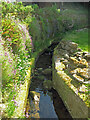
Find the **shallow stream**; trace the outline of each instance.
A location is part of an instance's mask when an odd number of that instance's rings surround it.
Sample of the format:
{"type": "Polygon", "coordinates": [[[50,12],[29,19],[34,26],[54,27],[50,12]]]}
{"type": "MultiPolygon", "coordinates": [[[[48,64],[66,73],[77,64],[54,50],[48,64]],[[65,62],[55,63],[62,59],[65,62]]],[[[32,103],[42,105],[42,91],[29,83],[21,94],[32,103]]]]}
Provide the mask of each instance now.
{"type": "Polygon", "coordinates": [[[26,117],[29,118],[54,118],[58,119],[63,118],[71,118],[70,114],[69,113],[64,105],[62,100],[59,96],[57,92],[52,88],[49,90],[45,87],[43,83],[44,83],[45,80],[52,80],[52,73],[50,73],[50,72],[46,74],[45,72],[44,74],[44,70],[48,68],[51,69],[52,67],[52,59],[53,51],[54,47],[58,44],[56,43],[57,44],[53,44],[41,54],[36,62],[35,66],[34,75],[32,75],[32,79],[31,81],[29,97],[28,98],[28,102],[26,108],[26,117]]]}

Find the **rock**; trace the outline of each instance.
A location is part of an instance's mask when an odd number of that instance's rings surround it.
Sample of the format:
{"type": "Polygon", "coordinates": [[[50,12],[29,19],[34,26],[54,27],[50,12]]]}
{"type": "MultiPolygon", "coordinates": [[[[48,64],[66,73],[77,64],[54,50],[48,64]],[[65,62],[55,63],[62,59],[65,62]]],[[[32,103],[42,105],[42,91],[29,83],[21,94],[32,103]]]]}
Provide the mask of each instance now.
{"type": "Polygon", "coordinates": [[[88,91],[88,88],[84,85],[83,85],[79,88],[79,92],[83,92],[81,93],[85,92],[84,93],[88,91]]]}
{"type": "Polygon", "coordinates": [[[35,101],[39,101],[39,96],[35,95],[34,98],[35,101]]]}
{"type": "Polygon", "coordinates": [[[82,49],[78,48],[76,49],[81,52],[82,52],[82,49]]]}
{"type": "Polygon", "coordinates": [[[52,71],[51,68],[48,68],[42,71],[42,72],[44,75],[51,74],[52,71]]]}
{"type": "Polygon", "coordinates": [[[85,57],[90,58],[90,53],[86,54],[85,53],[85,57]]]}
{"type": "Polygon", "coordinates": [[[75,51],[72,49],[70,49],[70,53],[73,54],[75,51]]]}
{"type": "Polygon", "coordinates": [[[90,59],[90,53],[86,54],[85,53],[84,57],[88,62],[90,59]]]}
{"type": "Polygon", "coordinates": [[[62,49],[70,51],[71,49],[76,50],[77,50],[77,48],[78,44],[70,41],[64,41],[66,40],[62,41],[61,40],[59,48],[61,46],[62,49]]]}
{"type": "Polygon", "coordinates": [[[81,57],[82,56],[82,52],[76,52],[74,55],[77,57],[81,57]]]}
{"type": "Polygon", "coordinates": [[[63,62],[63,64],[67,65],[69,63],[67,59],[66,58],[63,62]]]}
{"type": "Polygon", "coordinates": [[[48,89],[51,89],[53,85],[52,81],[50,80],[45,80],[43,83],[44,87],[48,89]]]}
{"type": "Polygon", "coordinates": [[[73,53],[76,52],[74,51],[78,49],[77,48],[78,44],[75,43],[70,41],[61,41],[57,48],[57,50],[58,48],[62,56],[63,52],[65,54],[67,54],[67,50],[69,53],[73,53]]]}
{"type": "Polygon", "coordinates": [[[34,74],[36,75],[34,76],[36,76],[40,75],[39,74],[36,70],[34,74]]]}
{"type": "Polygon", "coordinates": [[[76,56],[79,57],[83,56],[82,55],[82,52],[77,52],[76,56]]]}
{"type": "Polygon", "coordinates": [[[77,66],[82,67],[88,67],[88,64],[86,60],[85,59],[81,59],[79,62],[79,65],[77,66]]]}
{"type": "Polygon", "coordinates": [[[59,56],[64,56],[65,54],[69,54],[68,51],[61,49],[60,49],[58,53],[61,55],[59,56]]]}
{"type": "Polygon", "coordinates": [[[51,68],[51,66],[48,67],[51,68]]]}
{"type": "Polygon", "coordinates": [[[61,44],[62,49],[65,49],[65,45],[66,44],[62,43],[61,44]]]}
{"type": "Polygon", "coordinates": [[[57,73],[59,74],[61,79],[64,80],[67,84],[71,84],[69,83],[73,80],[63,71],[58,71],[57,73]]]}
{"type": "Polygon", "coordinates": [[[30,95],[35,101],[39,101],[40,97],[40,93],[39,93],[35,91],[30,91],[30,95]]]}
{"type": "Polygon", "coordinates": [[[72,49],[77,50],[78,44],[73,42],[70,42],[68,43],[69,45],[72,49]]]}
{"type": "Polygon", "coordinates": [[[67,54],[68,53],[64,54],[64,57],[67,59],[69,59],[69,55],[67,54]]]}
{"type": "Polygon", "coordinates": [[[88,81],[82,82],[85,84],[90,84],[90,80],[88,81]]]}
{"type": "Polygon", "coordinates": [[[60,61],[61,62],[65,60],[64,58],[61,58],[60,61]]]}
{"type": "Polygon", "coordinates": [[[85,69],[80,69],[79,73],[81,73],[79,74],[87,79],[89,78],[88,68],[83,68],[85,69]]]}
{"type": "Polygon", "coordinates": [[[38,72],[39,70],[40,72],[44,69],[42,68],[38,68],[38,72]]]}
{"type": "Polygon", "coordinates": [[[72,50],[71,49],[69,45],[67,45],[69,44],[65,45],[64,49],[68,51],[72,50]]]}
{"type": "Polygon", "coordinates": [[[69,87],[77,94],[78,94],[78,90],[77,89],[74,85],[70,84],[69,87]]]}
{"type": "Polygon", "coordinates": [[[67,63],[66,68],[67,70],[69,66],[69,65],[67,63]]]}
{"type": "Polygon", "coordinates": [[[83,53],[83,57],[85,54],[88,54],[88,52],[84,51],[83,53]]]}
{"type": "Polygon", "coordinates": [[[71,74],[75,74],[79,72],[77,71],[80,71],[81,68],[78,68],[72,71],[70,71],[71,74]]]}
{"type": "Polygon", "coordinates": [[[78,57],[77,60],[79,61],[83,58],[80,57],[78,57]]]}
{"type": "Polygon", "coordinates": [[[58,56],[56,59],[56,62],[60,62],[60,58],[58,56]]]}
{"type": "Polygon", "coordinates": [[[73,74],[73,76],[75,79],[76,80],[82,83],[84,82],[84,79],[79,76],[78,76],[75,74],[73,74]]]}
{"type": "Polygon", "coordinates": [[[77,57],[70,57],[70,60],[76,64],[80,63],[79,62],[76,58],[77,57]]]}
{"type": "Polygon", "coordinates": [[[79,68],[76,69],[72,71],[69,72],[72,74],[78,74],[83,77],[87,79],[89,78],[88,72],[88,68],[83,68],[85,69],[79,68]]]}
{"type": "Polygon", "coordinates": [[[31,100],[31,102],[32,104],[29,105],[30,106],[30,119],[32,117],[32,118],[40,118],[40,116],[39,116],[39,111],[40,111],[39,102],[40,101],[40,93],[37,92],[36,91],[32,91],[30,92],[30,98],[31,98],[30,100],[31,100]],[[32,99],[34,99],[32,100],[32,99]]]}
{"type": "Polygon", "coordinates": [[[57,71],[61,71],[61,70],[65,69],[65,65],[61,62],[56,62],[55,65],[55,69],[56,67],[57,71]]]}

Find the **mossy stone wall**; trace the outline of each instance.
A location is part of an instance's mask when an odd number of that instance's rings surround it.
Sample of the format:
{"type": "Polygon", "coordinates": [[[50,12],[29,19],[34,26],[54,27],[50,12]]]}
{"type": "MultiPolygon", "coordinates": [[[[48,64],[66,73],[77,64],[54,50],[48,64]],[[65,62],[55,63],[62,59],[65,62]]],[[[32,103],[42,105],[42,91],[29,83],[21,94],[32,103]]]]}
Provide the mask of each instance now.
{"type": "Polygon", "coordinates": [[[66,82],[61,79],[59,74],[55,68],[54,67],[55,61],[54,57],[55,59],[55,55],[53,55],[53,59],[52,62],[53,60],[52,64],[53,68],[53,74],[52,72],[53,78],[53,85],[54,89],[58,92],[59,95],[62,99],[65,105],[72,117],[73,118],[88,118],[88,108],[82,100],[83,99],[78,98],[80,97],[76,95],[74,91],[70,88],[69,87],[66,83],[64,83],[66,82]]]}

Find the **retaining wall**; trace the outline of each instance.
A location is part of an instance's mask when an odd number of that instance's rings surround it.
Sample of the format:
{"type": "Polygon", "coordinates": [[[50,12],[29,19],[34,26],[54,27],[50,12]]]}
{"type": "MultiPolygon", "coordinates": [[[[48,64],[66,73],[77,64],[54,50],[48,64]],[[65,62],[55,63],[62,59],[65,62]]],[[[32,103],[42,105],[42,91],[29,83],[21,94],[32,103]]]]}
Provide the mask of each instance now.
{"type": "Polygon", "coordinates": [[[71,84],[72,78],[71,80],[70,76],[66,75],[68,74],[64,72],[64,70],[66,66],[61,62],[60,61],[60,57],[58,57],[62,55],[58,53],[57,54],[59,55],[56,55],[56,49],[55,49],[53,54],[52,63],[52,73],[53,87],[58,93],[59,95],[62,99],[65,105],[72,117],[73,118],[88,118],[88,108],[85,103],[79,96],[76,92],[77,92],[77,89],[71,84]]]}

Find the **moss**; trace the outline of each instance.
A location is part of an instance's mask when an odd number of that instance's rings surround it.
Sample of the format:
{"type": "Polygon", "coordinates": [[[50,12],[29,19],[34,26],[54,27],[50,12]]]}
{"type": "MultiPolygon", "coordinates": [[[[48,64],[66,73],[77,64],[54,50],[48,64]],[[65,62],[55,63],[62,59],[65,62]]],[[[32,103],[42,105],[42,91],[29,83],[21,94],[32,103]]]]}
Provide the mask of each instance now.
{"type": "Polygon", "coordinates": [[[77,90],[77,88],[73,85],[71,83],[72,80],[69,81],[69,78],[72,79],[68,76],[67,78],[67,74],[64,73],[64,71],[59,71],[58,73],[54,67],[54,64],[55,62],[53,58],[53,75],[52,73],[53,77],[53,83],[54,87],[53,85],[54,88],[58,93],[62,99],[65,105],[70,113],[73,119],[74,118],[87,118],[88,116],[88,108],[85,104],[80,98],[77,94],[76,96],[77,90]],[[67,80],[64,80],[65,79],[67,80]]]}
{"type": "MultiPolygon", "coordinates": [[[[59,45],[62,43],[61,41],[58,46],[54,49],[53,66],[57,72],[56,73],[62,82],[63,80],[64,82],[74,93],[74,94],[79,95],[79,96],[84,102],[88,107],[88,100],[85,98],[89,98],[88,97],[87,93],[84,94],[84,97],[82,97],[83,95],[83,93],[78,94],[78,92],[80,92],[80,88],[83,83],[86,79],[82,78],[82,76],[76,74],[79,73],[80,73],[81,70],[81,75],[84,71],[84,75],[88,76],[86,75],[88,75],[88,70],[85,74],[85,71],[88,67],[88,63],[86,59],[85,58],[84,60],[82,55],[80,56],[82,56],[81,60],[77,60],[77,57],[70,57],[73,56],[76,53],[72,53],[72,55],[69,52],[68,54],[70,55],[68,59],[68,60],[64,57],[64,59],[59,52],[59,48],[61,52],[61,50],[66,48],[66,43],[69,43],[68,38],[67,41],[63,39],[62,42],[63,40],[64,45],[63,43],[63,47],[59,45]],[[65,63],[60,61],[65,61],[65,59],[69,62],[67,62],[66,66],[62,63],[65,63]],[[84,68],[82,69],[82,66],[86,68],[84,68]],[[81,67],[81,68],[77,68],[77,67],[81,67]],[[55,68],[54,66],[55,63],[55,68]]],[[[85,87],[85,91],[84,92],[87,92],[87,87],[85,87]]],[[[77,53],[79,53],[79,52],[77,48],[77,53]]],[[[83,91],[81,89],[81,91],[82,93],[83,91]]],[[[58,81],[53,80],[56,82],[58,81]]],[[[59,90],[59,85],[58,88],[59,90]]],[[[81,54],[81,52],[80,53],[81,54]]]]}
{"type": "Polygon", "coordinates": [[[12,118],[16,117],[19,118],[23,118],[25,114],[25,109],[27,101],[28,93],[31,81],[31,71],[33,68],[35,62],[35,58],[32,58],[30,64],[31,65],[28,70],[27,73],[27,74],[24,85],[21,86],[19,91],[16,97],[16,100],[18,104],[18,106],[15,110],[13,116],[12,114],[12,118]],[[31,66],[32,66],[32,67],[31,68],[31,66]]]}
{"type": "Polygon", "coordinates": [[[44,87],[48,89],[51,89],[53,86],[53,82],[50,80],[45,80],[43,83],[44,87]]]}

